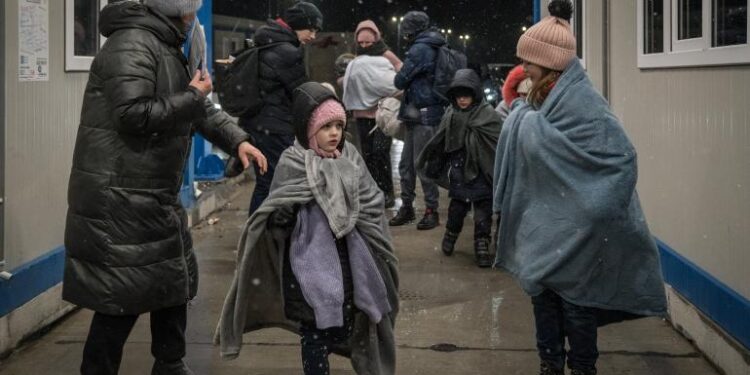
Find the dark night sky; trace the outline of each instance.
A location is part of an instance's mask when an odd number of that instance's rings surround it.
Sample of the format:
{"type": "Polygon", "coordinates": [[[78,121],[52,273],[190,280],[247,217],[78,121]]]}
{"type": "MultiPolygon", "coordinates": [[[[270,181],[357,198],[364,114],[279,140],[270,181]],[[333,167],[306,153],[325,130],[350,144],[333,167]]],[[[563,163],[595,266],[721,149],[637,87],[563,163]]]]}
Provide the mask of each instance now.
{"type": "MultiPolygon", "coordinates": [[[[410,10],[421,10],[430,15],[432,22],[440,28],[452,29],[450,40],[452,47],[463,49],[463,44],[457,36],[468,33],[471,37],[467,45],[467,54],[472,63],[515,63],[515,45],[521,34],[521,26],[531,26],[532,0],[414,0],[410,1],[398,0],[312,0],[320,9],[324,16],[324,31],[353,31],[359,21],[369,18],[374,20],[380,28],[388,44],[395,49],[397,28],[395,23],[391,22],[391,17],[403,15],[410,10]]],[[[274,16],[293,3],[293,0],[213,0],[214,13],[256,19],[267,19],[270,12],[274,16]]]]}

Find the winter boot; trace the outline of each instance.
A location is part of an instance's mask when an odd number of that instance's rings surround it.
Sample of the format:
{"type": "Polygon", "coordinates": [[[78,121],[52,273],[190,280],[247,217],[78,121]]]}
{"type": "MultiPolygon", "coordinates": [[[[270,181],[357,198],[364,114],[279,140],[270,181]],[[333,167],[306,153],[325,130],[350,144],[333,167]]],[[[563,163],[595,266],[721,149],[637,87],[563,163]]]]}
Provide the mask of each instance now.
{"type": "Polygon", "coordinates": [[[449,230],[446,230],[442,242],[442,252],[447,256],[451,256],[453,253],[455,244],[458,238],[459,234],[458,232],[453,232],[449,230]]]}
{"type": "Polygon", "coordinates": [[[435,228],[439,225],[439,219],[438,212],[431,208],[427,208],[423,217],[417,225],[417,230],[427,230],[435,228]]]}
{"type": "Polygon", "coordinates": [[[491,267],[492,263],[489,250],[489,238],[479,238],[481,239],[476,239],[474,244],[475,248],[475,261],[478,267],[482,268],[491,267]]]}
{"type": "Polygon", "coordinates": [[[551,364],[547,362],[542,362],[540,368],[540,375],[564,375],[564,369],[560,369],[556,368],[551,364]]]}
{"type": "Polygon", "coordinates": [[[596,375],[597,373],[596,367],[592,369],[571,369],[571,375],[596,375]]]}
{"type": "Polygon", "coordinates": [[[182,360],[167,362],[160,360],[156,360],[153,365],[151,375],[195,375],[185,364],[182,360]]]}
{"type": "Polygon", "coordinates": [[[393,208],[395,205],[395,200],[393,192],[392,192],[385,194],[384,205],[386,209],[393,208]]]}
{"type": "Polygon", "coordinates": [[[389,226],[400,226],[411,222],[415,220],[415,213],[413,207],[404,205],[399,208],[397,213],[389,222],[389,226]]]}

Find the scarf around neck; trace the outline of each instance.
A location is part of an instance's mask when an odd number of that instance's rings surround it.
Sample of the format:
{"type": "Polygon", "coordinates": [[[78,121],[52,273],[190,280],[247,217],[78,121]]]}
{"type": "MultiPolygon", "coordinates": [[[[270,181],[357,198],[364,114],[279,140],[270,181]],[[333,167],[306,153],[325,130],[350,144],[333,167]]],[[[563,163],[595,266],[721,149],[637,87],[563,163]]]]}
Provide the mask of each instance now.
{"type": "Polygon", "coordinates": [[[381,56],[390,49],[385,42],[385,41],[381,39],[368,47],[361,47],[358,43],[356,49],[356,54],[358,55],[381,56]]]}

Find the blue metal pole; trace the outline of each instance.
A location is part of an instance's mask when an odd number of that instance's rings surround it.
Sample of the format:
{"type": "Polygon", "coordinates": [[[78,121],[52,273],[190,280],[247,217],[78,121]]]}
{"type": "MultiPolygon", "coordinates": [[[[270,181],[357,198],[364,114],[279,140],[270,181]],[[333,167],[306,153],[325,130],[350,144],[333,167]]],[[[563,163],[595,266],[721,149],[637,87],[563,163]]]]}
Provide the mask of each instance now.
{"type": "Polygon", "coordinates": [[[534,23],[536,23],[540,21],[541,17],[541,1],[543,0],[533,0],[533,19],[534,23]]]}

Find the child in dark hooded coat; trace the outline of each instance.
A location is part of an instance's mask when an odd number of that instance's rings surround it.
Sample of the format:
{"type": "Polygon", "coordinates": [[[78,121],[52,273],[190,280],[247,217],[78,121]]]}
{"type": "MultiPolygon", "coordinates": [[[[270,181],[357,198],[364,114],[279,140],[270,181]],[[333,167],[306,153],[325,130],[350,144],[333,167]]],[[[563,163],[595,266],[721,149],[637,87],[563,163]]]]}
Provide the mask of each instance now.
{"type": "Polygon", "coordinates": [[[449,208],[445,234],[442,243],[442,252],[448,256],[452,255],[456,241],[462,229],[464,220],[473,205],[475,222],[474,239],[475,261],[479,267],[488,267],[492,264],[489,249],[492,221],[492,175],[494,168],[494,155],[498,137],[502,127],[502,122],[499,115],[483,98],[480,77],[471,68],[457,71],[448,93],[452,105],[447,110],[443,117],[438,131],[425,148],[418,159],[418,169],[424,176],[437,180],[440,185],[448,189],[451,200],[449,208]]]}

